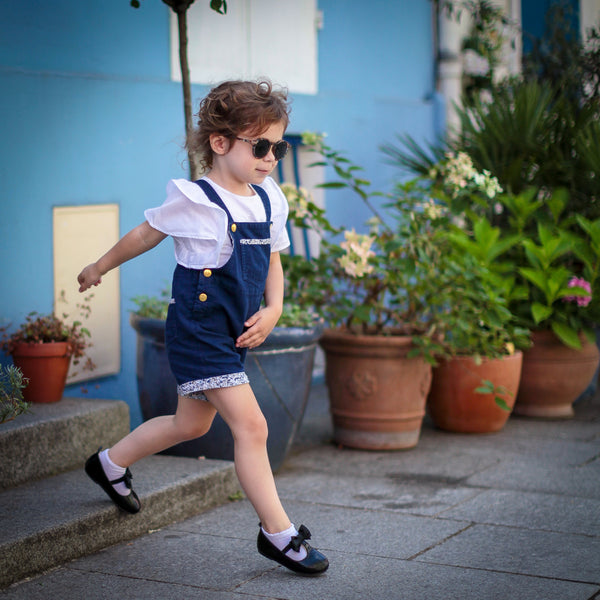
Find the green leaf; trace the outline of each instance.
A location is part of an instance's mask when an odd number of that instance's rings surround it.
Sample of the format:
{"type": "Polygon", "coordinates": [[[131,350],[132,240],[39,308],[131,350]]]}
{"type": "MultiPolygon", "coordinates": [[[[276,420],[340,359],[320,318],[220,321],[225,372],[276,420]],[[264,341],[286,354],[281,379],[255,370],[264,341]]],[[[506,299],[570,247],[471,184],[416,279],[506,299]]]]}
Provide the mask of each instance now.
{"type": "Polygon", "coordinates": [[[533,269],[527,268],[520,268],[519,271],[522,275],[537,287],[541,290],[545,292],[547,288],[546,278],[542,272],[533,269]]]}
{"type": "Polygon", "coordinates": [[[531,312],[533,317],[536,324],[538,324],[542,321],[550,317],[554,310],[551,307],[545,306],[537,302],[534,302],[531,307],[531,312]]]}
{"type": "Polygon", "coordinates": [[[481,386],[475,389],[476,394],[477,393],[484,394],[488,394],[493,393],[495,388],[493,382],[492,382],[488,380],[483,380],[481,386]]]}
{"type": "Polygon", "coordinates": [[[576,219],[581,228],[588,234],[595,244],[600,244],[600,218],[595,220],[596,221],[591,221],[580,215],[576,215],[576,219]]]}
{"type": "Polygon", "coordinates": [[[547,200],[547,204],[552,214],[555,223],[557,223],[562,213],[567,205],[569,195],[566,188],[558,188],[553,191],[551,198],[547,200]]]}
{"type": "Polygon", "coordinates": [[[497,395],[494,399],[496,404],[497,405],[503,410],[508,411],[512,410],[511,409],[503,398],[497,395]]]}
{"type": "Polygon", "coordinates": [[[337,165],[333,165],[333,167],[337,174],[341,177],[345,179],[351,179],[352,175],[346,170],[342,168],[337,165]]]}
{"type": "Polygon", "coordinates": [[[315,187],[323,188],[332,189],[341,188],[345,188],[349,185],[345,182],[324,182],[326,183],[319,184],[315,187]]]}
{"type": "Polygon", "coordinates": [[[227,5],[226,0],[211,0],[210,4],[210,8],[220,14],[226,14],[227,10],[227,5]]]}
{"type": "Polygon", "coordinates": [[[553,322],[551,325],[553,331],[565,345],[574,349],[581,350],[582,346],[580,340],[576,331],[567,325],[563,323],[557,322],[553,322]]]}

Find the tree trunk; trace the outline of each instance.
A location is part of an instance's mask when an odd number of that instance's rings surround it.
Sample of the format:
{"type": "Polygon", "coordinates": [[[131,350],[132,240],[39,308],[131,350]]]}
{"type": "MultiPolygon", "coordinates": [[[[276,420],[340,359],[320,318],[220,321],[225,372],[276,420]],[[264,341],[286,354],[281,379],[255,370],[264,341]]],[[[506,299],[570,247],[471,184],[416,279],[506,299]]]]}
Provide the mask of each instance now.
{"type": "MultiPolygon", "coordinates": [[[[191,88],[189,67],[187,49],[188,42],[187,33],[187,10],[176,11],[178,23],[179,45],[179,56],[182,81],[184,108],[186,141],[193,130],[192,113],[191,88]]],[[[188,149],[188,156],[190,175],[191,180],[194,181],[199,178],[199,168],[195,154],[188,149]]]]}

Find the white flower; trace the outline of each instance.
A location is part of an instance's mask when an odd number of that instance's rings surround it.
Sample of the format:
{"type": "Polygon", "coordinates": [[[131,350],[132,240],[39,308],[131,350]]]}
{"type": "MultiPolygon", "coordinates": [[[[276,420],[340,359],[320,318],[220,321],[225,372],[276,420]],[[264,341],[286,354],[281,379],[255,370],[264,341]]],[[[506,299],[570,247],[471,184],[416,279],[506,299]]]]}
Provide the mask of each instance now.
{"type": "Polygon", "coordinates": [[[429,199],[428,201],[423,204],[423,212],[428,219],[435,220],[441,218],[444,214],[444,209],[441,205],[436,203],[433,199],[429,199]]]}
{"type": "Polygon", "coordinates": [[[280,187],[287,199],[290,211],[295,213],[295,216],[300,219],[303,219],[310,215],[308,207],[309,202],[312,202],[312,197],[310,193],[306,188],[300,187],[298,188],[295,184],[283,182],[280,187]]]}
{"type": "Polygon", "coordinates": [[[375,253],[370,249],[376,237],[356,233],[353,228],[351,231],[344,231],[345,241],[339,245],[346,252],[339,260],[340,265],[348,275],[354,278],[361,277],[373,271],[373,266],[368,263],[370,257],[375,256],[375,253]]]}

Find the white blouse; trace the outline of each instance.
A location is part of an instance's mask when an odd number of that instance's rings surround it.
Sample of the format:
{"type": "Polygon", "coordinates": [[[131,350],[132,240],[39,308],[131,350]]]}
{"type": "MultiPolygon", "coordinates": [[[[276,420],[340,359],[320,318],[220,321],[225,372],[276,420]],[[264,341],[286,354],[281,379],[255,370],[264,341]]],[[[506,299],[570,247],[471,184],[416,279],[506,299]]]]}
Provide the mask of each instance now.
{"type": "MultiPolygon", "coordinates": [[[[147,209],[144,214],[147,221],[152,227],[174,238],[176,262],[184,267],[196,269],[221,267],[227,262],[233,251],[232,241],[228,233],[227,216],[223,209],[211,201],[197,184],[184,179],[172,179],[167,184],[167,198],[160,207],[147,209]]],[[[288,247],[290,243],[285,225],[289,210],[287,200],[278,185],[271,177],[267,177],[261,186],[268,195],[271,205],[271,252],[280,251],[288,247]]],[[[234,221],[241,222],[264,222],[266,218],[264,207],[258,193],[251,196],[239,196],[228,191],[205,177],[215,189],[227,207],[234,221]]]]}

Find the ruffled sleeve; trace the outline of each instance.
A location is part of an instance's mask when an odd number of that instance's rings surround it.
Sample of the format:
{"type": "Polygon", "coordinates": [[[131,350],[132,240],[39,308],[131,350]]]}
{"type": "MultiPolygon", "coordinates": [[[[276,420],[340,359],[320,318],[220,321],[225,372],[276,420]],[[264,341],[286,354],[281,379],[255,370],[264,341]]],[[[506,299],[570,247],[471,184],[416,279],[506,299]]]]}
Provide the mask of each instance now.
{"type": "Polygon", "coordinates": [[[174,238],[177,261],[188,268],[199,268],[216,265],[223,245],[226,241],[227,231],[227,215],[221,208],[209,200],[197,184],[183,179],[173,179],[167,185],[167,196],[162,206],[145,210],[144,216],[152,227],[174,238]]]}

